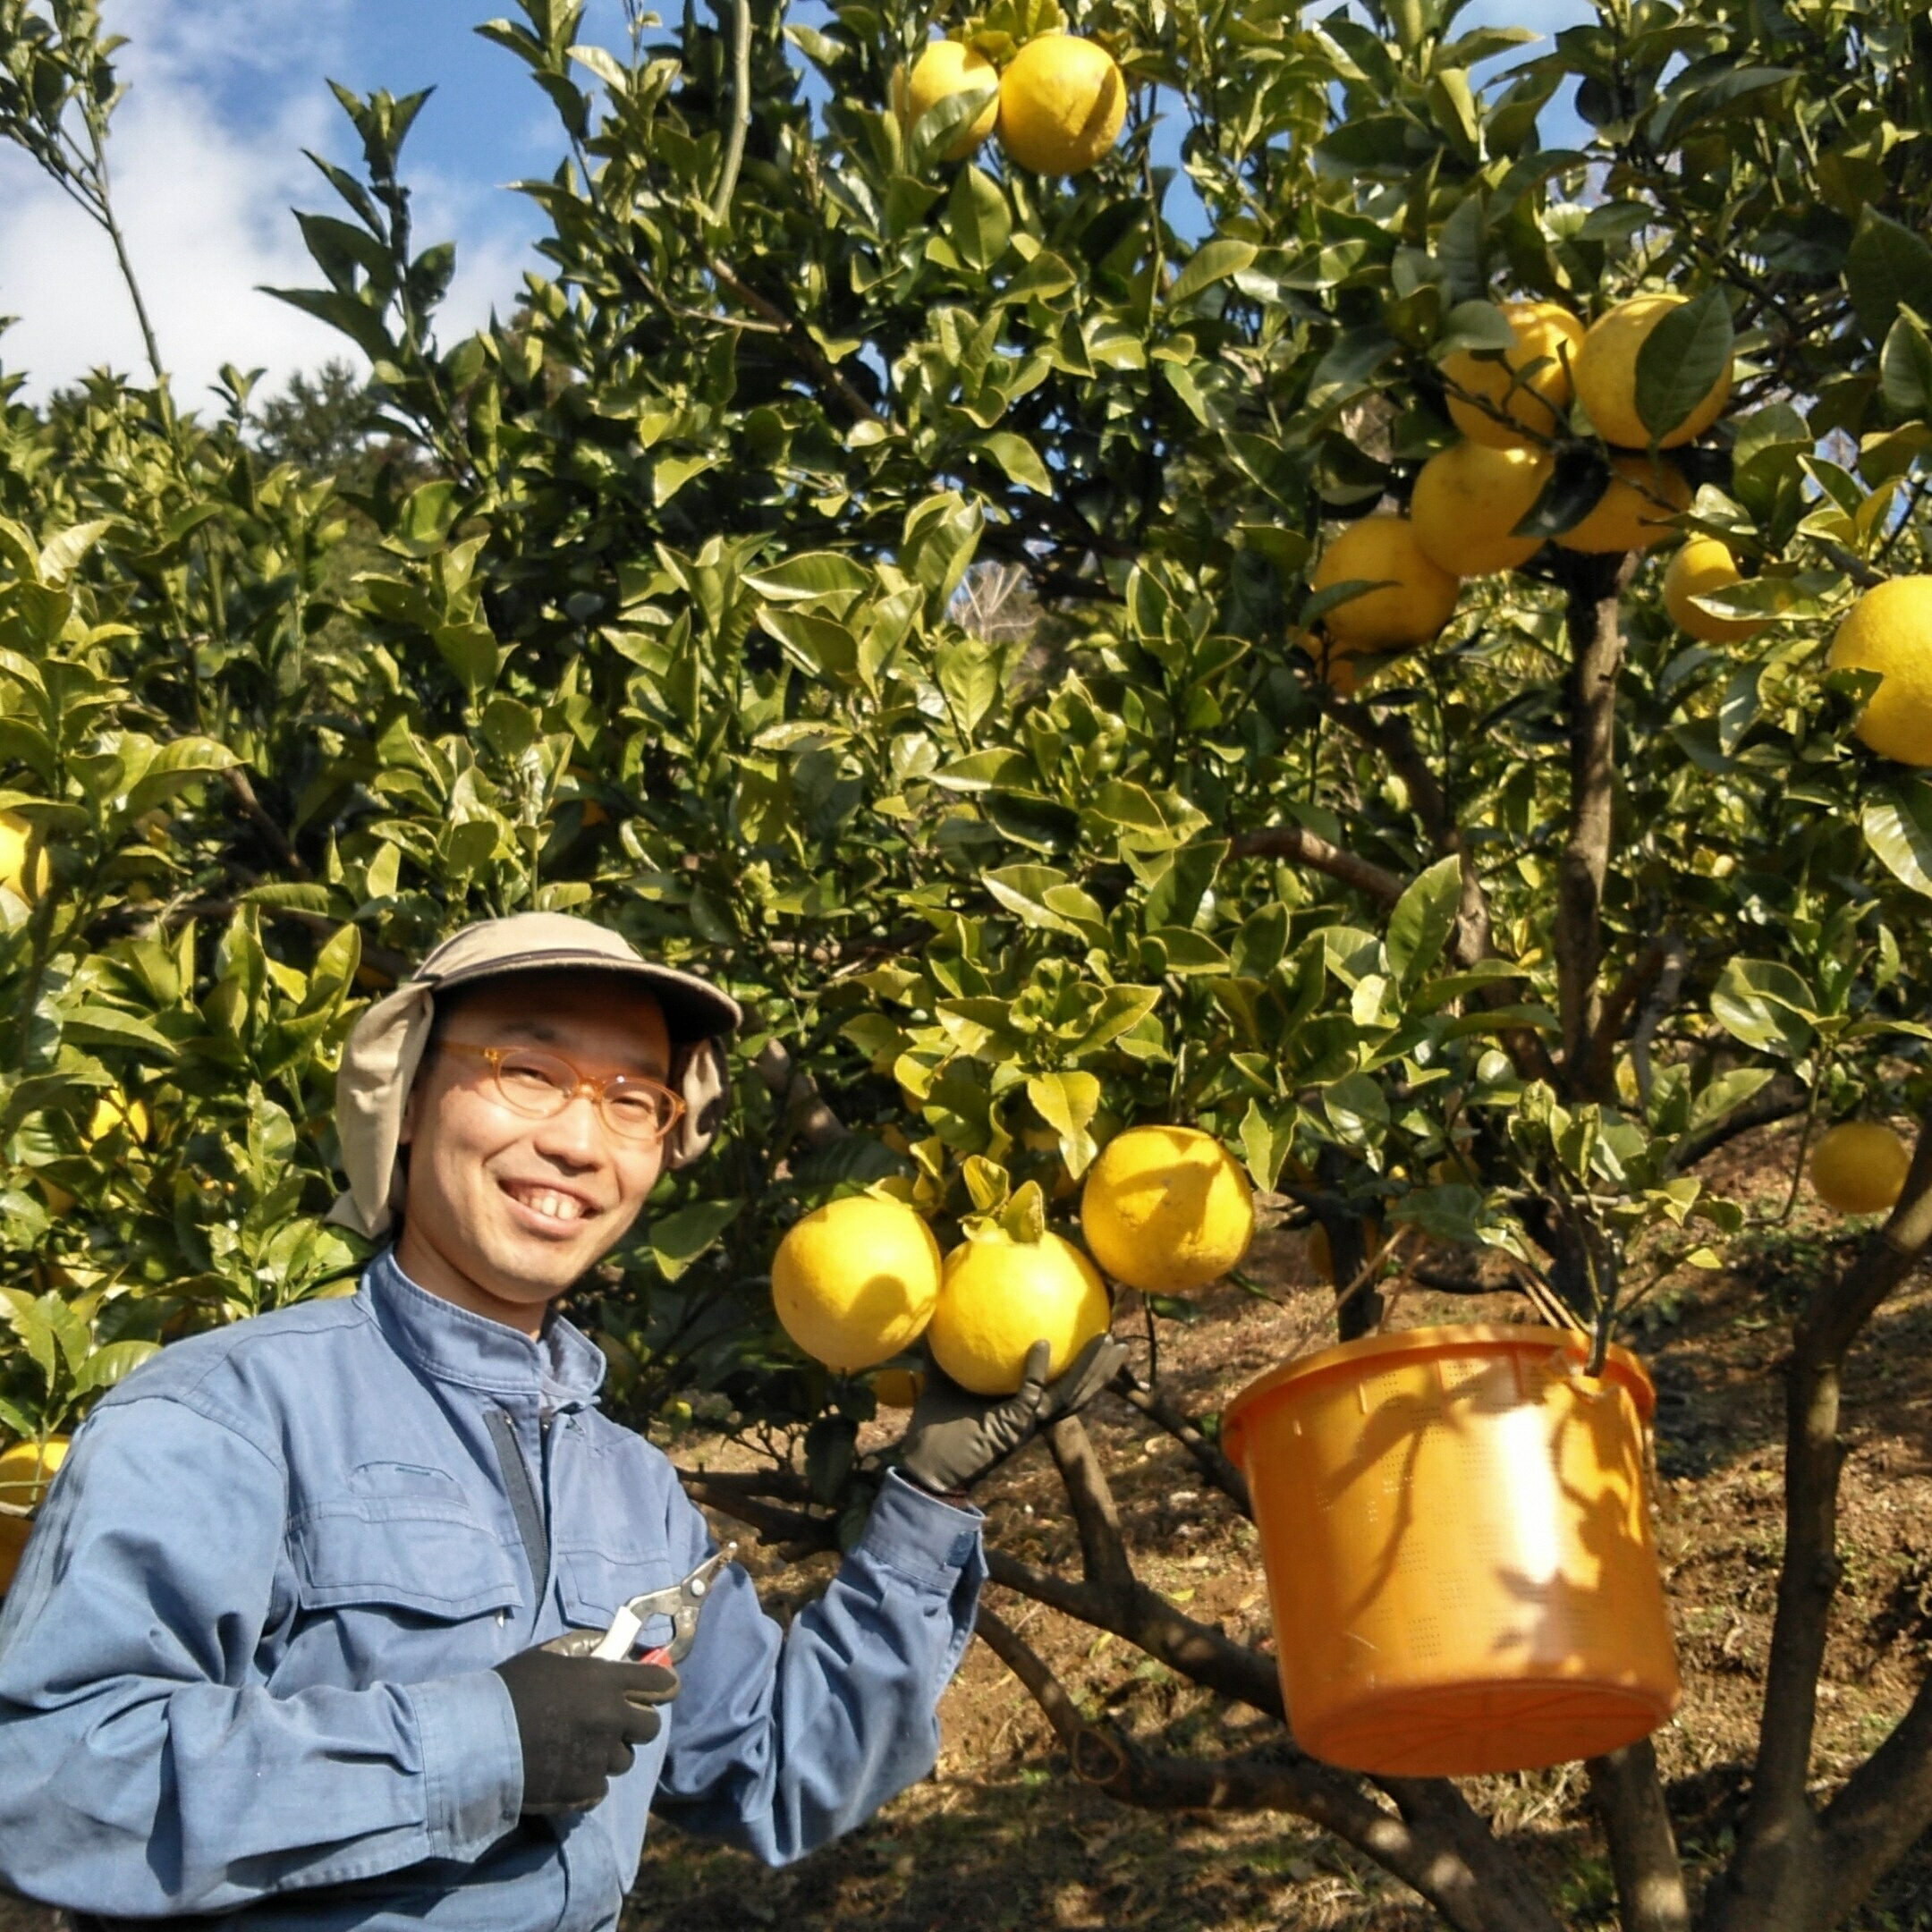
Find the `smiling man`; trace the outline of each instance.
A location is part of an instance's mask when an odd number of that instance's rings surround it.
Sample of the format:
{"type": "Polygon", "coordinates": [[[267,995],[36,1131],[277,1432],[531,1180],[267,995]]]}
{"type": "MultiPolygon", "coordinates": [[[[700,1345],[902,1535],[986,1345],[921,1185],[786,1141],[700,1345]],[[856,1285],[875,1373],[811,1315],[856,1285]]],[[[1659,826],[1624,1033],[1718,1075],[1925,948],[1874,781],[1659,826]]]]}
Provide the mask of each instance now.
{"type": "Polygon", "coordinates": [[[568,1631],[602,1631],[626,1600],[691,1573],[714,1545],[660,1453],[597,1410],[602,1356],[553,1306],[630,1228],[665,1168],[699,1156],[723,1108],[722,1041],[740,1022],[736,1004],[700,979],[645,962],[622,939],[585,920],[535,913],[466,928],[360,1020],[343,1053],[337,1123],[349,1188],[335,1216],[384,1242],[352,1298],[312,1302],[174,1344],[106,1397],[77,1434],[0,1618],[0,1878],[93,1926],[157,1919],[290,1931],[596,1932],[616,1925],[652,1809],[783,1862],[860,1822],[934,1762],[936,1702],[969,1639],[984,1560],[965,1491],[1050,1416],[1071,1411],[1112,1373],[1120,1353],[1103,1338],[1057,1384],[987,1403],[934,1378],[860,1538],[821,1598],[779,1630],[738,1570],[718,1579],[682,1665],[563,1655],[547,1646],[568,1631]]]}

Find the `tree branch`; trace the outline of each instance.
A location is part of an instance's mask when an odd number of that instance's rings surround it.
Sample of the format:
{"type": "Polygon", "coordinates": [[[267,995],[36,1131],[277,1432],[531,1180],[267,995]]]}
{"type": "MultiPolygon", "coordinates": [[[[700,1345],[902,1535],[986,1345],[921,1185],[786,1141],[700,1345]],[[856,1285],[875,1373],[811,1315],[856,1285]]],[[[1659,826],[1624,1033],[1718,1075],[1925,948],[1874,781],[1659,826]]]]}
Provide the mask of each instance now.
{"type": "Polygon", "coordinates": [[[314,875],[283,829],[262,806],[245,769],[240,766],[230,766],[223,775],[247,818],[260,831],[286,869],[301,882],[313,882],[314,875]]]}
{"type": "Polygon", "coordinates": [[[1609,1097],[1592,1085],[1593,1047],[1604,1015],[1598,981],[1603,960],[1602,910],[1613,830],[1612,817],[1615,779],[1615,695],[1623,651],[1619,605],[1640,553],[1631,552],[1619,558],[1580,558],[1567,565],[1567,630],[1572,654],[1569,682],[1571,800],[1569,834],[1559,867],[1555,940],[1566,1089],[1577,1098],[1602,1099],[1609,1097]]]}
{"type": "Polygon", "coordinates": [[[1617,1886],[1622,1932],[1690,1932],[1690,1916],[1681,1860],[1651,1741],[1647,1740],[1587,1762],[1592,1796],[1602,1819],[1617,1886]]]}
{"type": "Polygon", "coordinates": [[[1678,1145],[1668,1163],[1671,1173],[1687,1171],[1746,1132],[1804,1112],[1809,1091],[1791,1074],[1779,1073],[1748,1101],[1678,1145]]]}
{"type": "Polygon", "coordinates": [[[1079,1415],[1067,1415],[1049,1424],[1043,1433],[1067,1492],[1082,1546],[1084,1572],[1089,1584],[1131,1589],[1136,1580],[1109,1484],[1079,1415]]]}
{"type": "Polygon", "coordinates": [[[1125,1803],[1157,1810],[1281,1810],[1302,1817],[1333,1833],[1417,1891],[1458,1932],[1558,1932],[1546,1911],[1522,1911],[1513,1898],[1484,1885],[1436,1819],[1423,1826],[1381,1808],[1352,1778],[1284,1744],[1216,1760],[1149,1758],[1116,1730],[1089,1725],[1048,1666],[996,1613],[982,1603],[978,1614],[978,1633],[1022,1683],[1048,1718],[1078,1776],[1125,1803]]]}
{"type": "Polygon", "coordinates": [[[1299,826],[1279,826],[1260,828],[1238,835],[1233,842],[1232,856],[1237,859],[1266,858],[1284,860],[1326,874],[1392,907],[1400,898],[1407,884],[1398,874],[1340,848],[1299,826]]]}
{"type": "Polygon", "coordinates": [[[882,420],[866,400],[838,370],[802,327],[775,303],[742,280],[727,259],[719,255],[708,255],[707,267],[715,278],[741,301],[778,328],[788,351],[842,401],[850,412],[860,420],[877,424],[882,420]]]}
{"type": "Polygon", "coordinates": [[[1853,1774],[1825,1813],[1825,1861],[1830,1876],[1830,1921],[1839,1924],[1867,1899],[1879,1880],[1932,1826],[1932,1674],[1927,1675],[1903,1718],[1868,1760],[1853,1774]]]}
{"type": "Polygon", "coordinates": [[[1206,1478],[1230,1497],[1243,1515],[1252,1520],[1252,1502],[1247,1480],[1230,1458],[1187,1416],[1153,1388],[1142,1384],[1131,1368],[1123,1368],[1108,1386],[1120,1397],[1159,1426],[1182,1445],[1206,1478]]]}
{"type": "Polygon", "coordinates": [[[710,219],[721,228],[727,222],[743,158],[751,111],[751,84],[750,64],[751,21],[749,0],[733,0],[732,120],[718,178],[710,205],[710,219]]]}
{"type": "Polygon", "coordinates": [[[801,1139],[816,1151],[844,1139],[850,1131],[823,1098],[813,1075],[795,1065],[789,1050],[776,1039],[770,1040],[753,1063],[753,1069],[801,1139]]]}
{"type": "MultiPolygon", "coordinates": [[[[1798,1900],[1815,1911],[1828,1878],[1824,1834],[1808,1796],[1818,1692],[1831,1608],[1840,1580],[1837,1496],[1843,1452],[1839,1437],[1842,1365],[1852,1342],[1932,1244],[1932,1108],[1928,1108],[1902,1195],[1889,1219],[1838,1277],[1814,1291],[1797,1321],[1786,1377],[1785,1537],[1750,1799],[1733,1861],[1709,1913],[1713,1932],[1756,1932],[1798,1900]]],[[[1914,1729],[1887,1758],[1885,1747],[1864,1768],[1858,1795],[1840,1818],[1843,1830],[1868,1855],[1890,1837],[1885,1815],[1917,1794],[1920,1775],[1914,1729]]]]}

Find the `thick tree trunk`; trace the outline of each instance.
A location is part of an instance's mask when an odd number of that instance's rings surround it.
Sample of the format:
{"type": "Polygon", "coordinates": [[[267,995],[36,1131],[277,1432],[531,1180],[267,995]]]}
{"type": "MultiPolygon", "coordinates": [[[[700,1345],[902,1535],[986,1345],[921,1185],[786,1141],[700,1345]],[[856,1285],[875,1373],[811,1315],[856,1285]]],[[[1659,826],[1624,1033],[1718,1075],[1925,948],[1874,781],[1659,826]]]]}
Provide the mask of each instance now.
{"type": "Polygon", "coordinates": [[[1690,1916],[1682,1864],[1651,1742],[1647,1740],[1589,1762],[1591,1790],[1608,1842],[1617,1888],[1623,1932],[1690,1932],[1690,1916]]]}

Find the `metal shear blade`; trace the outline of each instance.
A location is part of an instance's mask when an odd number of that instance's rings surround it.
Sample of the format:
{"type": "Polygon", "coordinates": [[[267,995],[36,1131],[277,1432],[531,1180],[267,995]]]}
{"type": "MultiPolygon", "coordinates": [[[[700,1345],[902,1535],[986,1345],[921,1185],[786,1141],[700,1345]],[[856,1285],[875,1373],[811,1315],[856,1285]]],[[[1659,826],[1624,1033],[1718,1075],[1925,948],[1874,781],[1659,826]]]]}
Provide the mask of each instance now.
{"type": "Polygon", "coordinates": [[[601,1637],[591,1631],[574,1631],[547,1647],[606,1661],[621,1661],[629,1658],[648,1616],[666,1615],[674,1624],[671,1640],[645,1653],[639,1661],[673,1665],[685,1657],[696,1637],[699,1615],[717,1578],[733,1559],[738,1545],[732,1541],[708,1557],[679,1583],[640,1594],[620,1606],[601,1637]]]}

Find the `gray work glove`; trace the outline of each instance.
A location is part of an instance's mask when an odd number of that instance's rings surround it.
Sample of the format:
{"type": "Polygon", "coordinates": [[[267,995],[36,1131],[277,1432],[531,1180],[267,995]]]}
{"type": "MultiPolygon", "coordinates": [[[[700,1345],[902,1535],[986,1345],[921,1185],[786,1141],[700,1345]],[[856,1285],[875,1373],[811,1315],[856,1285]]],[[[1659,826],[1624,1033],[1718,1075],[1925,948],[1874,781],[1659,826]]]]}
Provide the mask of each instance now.
{"type": "Polygon", "coordinates": [[[1103,1335],[1088,1343],[1060,1377],[1050,1385],[1045,1379],[1051,1355],[1050,1342],[1036,1341],[1026,1357],[1021,1390],[1008,1398],[985,1398],[970,1393],[932,1365],[902,1442],[901,1470],[908,1479],[934,1495],[959,1497],[1048,1423],[1077,1411],[1114,1377],[1127,1358],[1126,1345],[1103,1335]]]}

